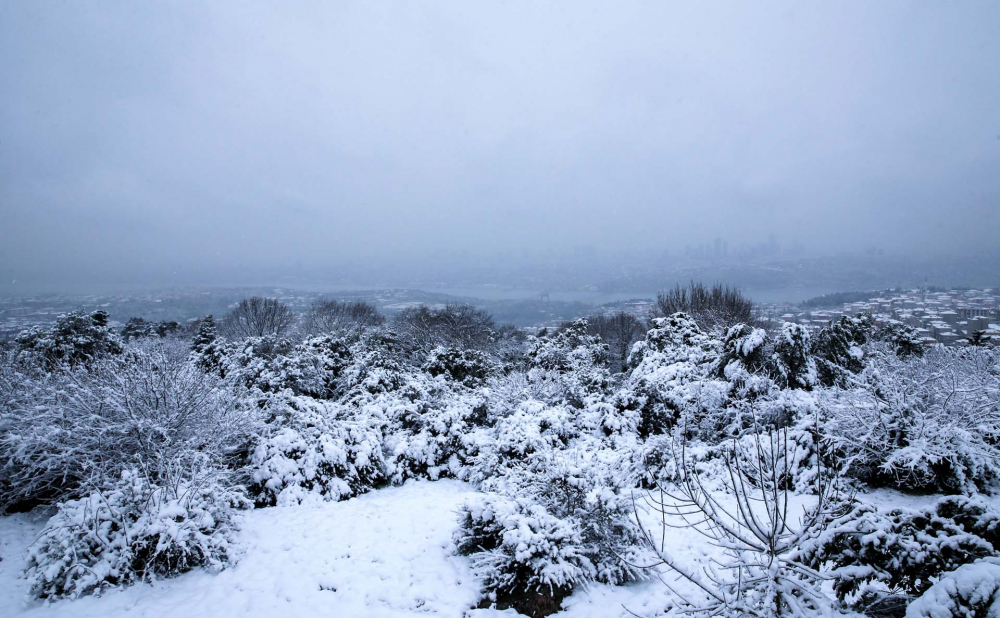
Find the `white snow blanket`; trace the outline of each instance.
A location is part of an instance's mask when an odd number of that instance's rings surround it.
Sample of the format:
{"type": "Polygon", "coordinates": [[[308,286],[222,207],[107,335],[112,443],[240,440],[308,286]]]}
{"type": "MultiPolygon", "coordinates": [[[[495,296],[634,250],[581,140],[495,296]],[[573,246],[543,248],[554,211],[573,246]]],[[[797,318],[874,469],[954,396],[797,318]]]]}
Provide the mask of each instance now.
{"type": "Polygon", "coordinates": [[[436,482],[421,481],[369,493],[348,501],[256,510],[246,515],[240,537],[246,552],[237,565],[215,576],[199,570],[176,578],[94,596],[44,605],[25,601],[26,583],[19,575],[25,549],[44,523],[30,514],[0,518],[0,615],[9,618],[16,616],[129,617],[213,618],[242,617],[304,618],[312,616],[350,617],[461,616],[478,601],[479,588],[466,559],[452,555],[451,536],[457,525],[457,506],[475,490],[467,484],[448,480],[436,482]]]}
{"type": "MultiPolygon", "coordinates": [[[[517,618],[515,611],[474,610],[481,593],[468,559],[454,554],[452,535],[458,525],[458,507],[477,492],[472,486],[455,480],[410,481],[401,487],[385,488],[348,500],[254,510],[245,515],[239,537],[245,553],[237,564],[216,575],[197,570],[175,578],[89,596],[47,604],[26,600],[27,582],[20,576],[26,550],[47,521],[39,512],[0,517],[0,617],[145,618],[305,618],[318,617],[371,618],[419,616],[478,618],[517,618]]],[[[667,589],[656,580],[623,587],[594,584],[566,598],[560,618],[629,618],[635,612],[654,615],[670,605],[667,589]]],[[[691,556],[703,555],[704,541],[694,531],[680,530],[670,535],[670,550],[691,556]]]]}

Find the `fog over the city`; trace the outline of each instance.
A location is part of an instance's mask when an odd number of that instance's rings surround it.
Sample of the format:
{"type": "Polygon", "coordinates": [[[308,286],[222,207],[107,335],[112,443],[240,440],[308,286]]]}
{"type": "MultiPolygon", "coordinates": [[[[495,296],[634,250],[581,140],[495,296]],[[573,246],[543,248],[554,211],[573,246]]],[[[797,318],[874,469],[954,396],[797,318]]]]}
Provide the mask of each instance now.
{"type": "Polygon", "coordinates": [[[0,287],[129,282],[170,272],[179,281],[206,281],[234,269],[317,268],[364,262],[406,266],[459,257],[470,265],[505,259],[525,261],[587,247],[603,255],[640,251],[681,255],[685,246],[725,238],[731,247],[774,238],[819,253],[878,249],[903,254],[947,255],[996,250],[1000,231],[1000,8],[998,2],[865,2],[501,2],[95,2],[11,1],[0,3],[0,287]]]}

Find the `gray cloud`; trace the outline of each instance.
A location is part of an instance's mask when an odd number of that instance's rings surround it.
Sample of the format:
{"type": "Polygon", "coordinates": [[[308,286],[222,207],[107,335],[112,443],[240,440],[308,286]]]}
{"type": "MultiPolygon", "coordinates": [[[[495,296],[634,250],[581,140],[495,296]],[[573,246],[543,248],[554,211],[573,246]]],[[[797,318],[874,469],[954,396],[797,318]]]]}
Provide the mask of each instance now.
{"type": "Polygon", "coordinates": [[[1000,6],[993,2],[786,2],[470,3],[465,2],[207,3],[67,2],[45,1],[0,3],[0,259],[10,277],[112,281],[173,272],[200,274],[279,263],[336,264],[369,258],[411,262],[455,250],[477,259],[500,251],[527,256],[588,245],[608,251],[671,249],[721,236],[736,244],[776,234],[825,252],[876,245],[895,251],[960,252],[997,248],[1000,214],[1000,6]]]}

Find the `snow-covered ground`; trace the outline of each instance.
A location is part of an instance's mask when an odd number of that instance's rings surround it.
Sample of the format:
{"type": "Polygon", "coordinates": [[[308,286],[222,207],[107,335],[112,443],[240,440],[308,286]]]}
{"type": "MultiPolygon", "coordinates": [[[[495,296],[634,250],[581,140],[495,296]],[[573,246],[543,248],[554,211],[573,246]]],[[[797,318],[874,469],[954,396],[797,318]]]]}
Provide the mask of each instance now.
{"type": "Polygon", "coordinates": [[[450,547],[459,504],[475,490],[457,481],[415,482],[370,493],[347,501],[308,506],[262,509],[247,514],[241,535],[246,551],[238,565],[214,576],[199,570],[173,579],[90,597],[44,605],[24,602],[26,582],[18,577],[25,549],[45,521],[27,514],[0,518],[0,616],[147,617],[276,617],[341,616],[345,617],[462,616],[478,599],[478,586],[466,559],[452,555],[450,547]]]}
{"type": "MultiPolygon", "coordinates": [[[[466,558],[455,556],[451,538],[457,524],[457,508],[476,491],[470,485],[451,480],[410,482],[402,486],[378,490],[346,501],[307,506],[261,509],[247,513],[240,534],[246,552],[237,565],[216,575],[198,570],[175,578],[89,597],[46,604],[26,600],[26,582],[20,576],[25,550],[45,524],[45,513],[19,514],[0,518],[0,617],[96,617],[257,617],[302,618],[313,616],[373,617],[444,616],[484,618],[517,615],[510,611],[470,610],[479,599],[479,587],[466,558]]],[[[577,618],[628,616],[625,607],[642,615],[665,605],[665,592],[657,582],[625,587],[597,585],[579,591],[564,602],[568,610],[559,615],[577,618]]],[[[699,541],[683,534],[678,543],[686,546],[699,541]]]]}
{"type": "MultiPolygon", "coordinates": [[[[454,555],[453,537],[459,504],[477,492],[471,485],[452,480],[407,482],[404,486],[381,489],[346,501],[255,510],[246,514],[240,535],[245,552],[238,564],[216,575],[199,570],[175,578],[47,605],[26,600],[26,582],[20,576],[25,550],[44,526],[47,514],[39,512],[0,517],[0,616],[7,617],[188,617],[197,618],[256,617],[305,618],[316,616],[372,617],[447,616],[474,618],[514,617],[514,611],[471,610],[478,600],[480,588],[466,558],[454,555]]],[[[658,614],[670,604],[669,591],[657,580],[624,586],[592,584],[567,598],[559,618],[612,618],[658,614]]],[[[670,529],[665,540],[668,551],[694,566],[710,549],[704,538],[691,529],[670,529]]],[[[651,512],[647,524],[655,525],[651,512]]]]}

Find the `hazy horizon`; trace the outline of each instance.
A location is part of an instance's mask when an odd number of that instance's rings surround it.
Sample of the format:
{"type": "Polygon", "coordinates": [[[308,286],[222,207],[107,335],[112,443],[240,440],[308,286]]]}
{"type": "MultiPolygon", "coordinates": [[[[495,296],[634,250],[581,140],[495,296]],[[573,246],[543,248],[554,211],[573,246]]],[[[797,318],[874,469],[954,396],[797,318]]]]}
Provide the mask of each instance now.
{"type": "Polygon", "coordinates": [[[725,238],[732,252],[773,239],[811,255],[858,254],[868,250],[930,258],[997,253],[1000,230],[1000,148],[1000,5],[984,1],[953,4],[898,2],[708,4],[696,2],[636,3],[243,3],[171,4],[39,1],[0,4],[0,278],[0,290],[218,283],[227,279],[272,280],[280,272],[357,272],[381,268],[387,275],[452,268],[487,271],[499,264],[541,269],[565,256],[612,263],[628,254],[684,258],[686,247],[725,238]]]}

